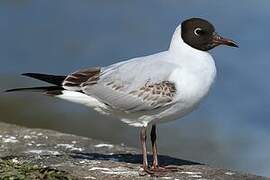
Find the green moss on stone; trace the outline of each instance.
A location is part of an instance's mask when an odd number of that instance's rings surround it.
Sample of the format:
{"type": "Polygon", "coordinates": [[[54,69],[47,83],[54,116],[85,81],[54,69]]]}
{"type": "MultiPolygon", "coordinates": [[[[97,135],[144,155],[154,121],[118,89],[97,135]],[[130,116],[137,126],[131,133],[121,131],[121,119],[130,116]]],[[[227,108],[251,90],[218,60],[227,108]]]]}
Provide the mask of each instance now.
{"type": "Polygon", "coordinates": [[[28,163],[16,163],[11,160],[6,160],[0,159],[0,180],[28,180],[32,179],[37,180],[41,179],[52,180],[69,180],[76,179],[66,172],[47,167],[45,168],[39,167],[39,166],[28,163]]]}

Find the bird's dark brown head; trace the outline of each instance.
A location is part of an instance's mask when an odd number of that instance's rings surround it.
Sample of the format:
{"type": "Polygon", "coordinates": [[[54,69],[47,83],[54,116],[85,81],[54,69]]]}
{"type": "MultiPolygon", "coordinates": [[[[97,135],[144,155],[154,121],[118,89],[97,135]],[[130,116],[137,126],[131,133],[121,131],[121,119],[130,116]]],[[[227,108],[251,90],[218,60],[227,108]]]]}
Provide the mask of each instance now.
{"type": "Polygon", "coordinates": [[[184,42],[191,46],[191,47],[195,48],[199,50],[206,51],[210,50],[215,47],[219,45],[225,45],[233,47],[238,47],[238,45],[232,40],[224,38],[217,34],[213,25],[209,22],[203,19],[199,18],[190,18],[192,19],[185,20],[181,25],[181,36],[184,42]]]}

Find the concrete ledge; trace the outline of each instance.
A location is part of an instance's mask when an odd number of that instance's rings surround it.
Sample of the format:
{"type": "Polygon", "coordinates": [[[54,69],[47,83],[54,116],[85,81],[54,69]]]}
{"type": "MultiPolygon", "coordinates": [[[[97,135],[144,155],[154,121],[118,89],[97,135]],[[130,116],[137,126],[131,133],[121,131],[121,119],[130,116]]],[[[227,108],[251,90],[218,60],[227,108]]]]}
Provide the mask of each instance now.
{"type": "MultiPolygon", "coordinates": [[[[48,179],[137,179],[154,179],[153,177],[147,176],[139,176],[138,172],[140,168],[141,156],[137,149],[131,148],[125,146],[109,144],[98,140],[67,134],[60,133],[55,131],[39,129],[31,129],[8,124],[4,123],[0,123],[0,179],[11,177],[15,177],[18,179],[31,178],[48,179]]],[[[179,166],[178,172],[168,174],[160,179],[209,180],[216,179],[220,180],[224,179],[233,180],[245,179],[256,180],[265,180],[270,178],[240,173],[229,170],[215,168],[189,161],[174,158],[167,156],[159,156],[161,165],[172,165],[179,166]]]]}

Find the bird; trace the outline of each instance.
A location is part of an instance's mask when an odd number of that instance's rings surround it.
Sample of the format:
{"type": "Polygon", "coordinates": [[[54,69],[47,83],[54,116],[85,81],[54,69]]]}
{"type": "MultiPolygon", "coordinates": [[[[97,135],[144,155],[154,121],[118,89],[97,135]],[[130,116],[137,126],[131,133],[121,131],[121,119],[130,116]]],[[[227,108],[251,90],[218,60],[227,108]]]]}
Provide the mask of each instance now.
{"type": "Polygon", "coordinates": [[[157,124],[179,119],[192,112],[208,94],[215,79],[216,75],[216,69],[215,62],[209,51],[214,48],[220,45],[224,45],[232,47],[238,47],[237,43],[233,40],[222,37],[216,31],[214,26],[208,21],[202,18],[193,17],[185,20],[178,25],[174,32],[168,50],[146,56],[133,58],[104,67],[92,67],[76,71],[67,75],[56,75],[36,73],[24,73],[23,75],[52,84],[49,86],[8,89],[7,92],[20,91],[34,91],[69,101],[86,105],[103,114],[118,118],[123,122],[131,126],[140,128],[139,134],[142,153],[142,169],[146,174],[155,175],[162,172],[169,172],[170,168],[159,164],[158,160],[156,128],[157,124]],[[153,159],[151,165],[148,164],[146,144],[148,126],[152,128],[150,135],[151,139],[153,159]]]}

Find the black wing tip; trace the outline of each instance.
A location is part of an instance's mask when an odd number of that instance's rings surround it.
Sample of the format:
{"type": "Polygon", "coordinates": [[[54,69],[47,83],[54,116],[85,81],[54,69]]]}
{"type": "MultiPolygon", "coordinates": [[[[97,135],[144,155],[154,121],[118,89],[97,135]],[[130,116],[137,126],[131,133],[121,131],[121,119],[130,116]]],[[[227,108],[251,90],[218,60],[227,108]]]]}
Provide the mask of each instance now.
{"type": "Polygon", "coordinates": [[[7,93],[17,91],[14,89],[10,89],[2,91],[2,93],[7,93]]]}
{"type": "Polygon", "coordinates": [[[36,88],[17,88],[4,90],[3,93],[17,92],[26,91],[32,91],[32,92],[45,90],[45,88],[43,89],[40,87],[36,88]]]}
{"type": "Polygon", "coordinates": [[[39,75],[43,75],[45,74],[37,73],[23,73],[20,75],[30,77],[35,77],[39,75]]]}
{"type": "Polygon", "coordinates": [[[25,76],[27,76],[32,73],[23,73],[20,75],[25,76]]]}
{"type": "Polygon", "coordinates": [[[40,76],[43,76],[43,74],[39,73],[23,73],[20,75],[27,77],[34,78],[35,79],[39,79],[40,76]]]}
{"type": "Polygon", "coordinates": [[[43,74],[41,73],[24,73],[20,75],[30,77],[32,78],[47,82],[48,83],[53,84],[58,86],[62,86],[63,81],[66,79],[66,76],[58,75],[43,74]]]}
{"type": "Polygon", "coordinates": [[[13,88],[15,89],[11,89],[3,90],[2,93],[8,93],[12,92],[21,91],[29,90],[31,88],[13,88]]]}

